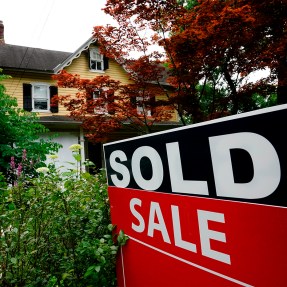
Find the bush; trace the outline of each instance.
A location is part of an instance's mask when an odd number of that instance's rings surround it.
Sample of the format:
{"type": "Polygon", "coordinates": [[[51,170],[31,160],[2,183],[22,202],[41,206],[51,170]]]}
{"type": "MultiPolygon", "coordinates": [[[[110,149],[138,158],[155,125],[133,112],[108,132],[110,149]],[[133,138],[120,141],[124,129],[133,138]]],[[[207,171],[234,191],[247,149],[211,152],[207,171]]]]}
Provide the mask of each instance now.
{"type": "MultiPolygon", "coordinates": [[[[121,242],[116,241],[113,234],[113,227],[110,221],[110,217],[106,181],[103,171],[94,175],[74,169],[62,173],[55,169],[55,164],[47,167],[37,168],[39,174],[37,178],[25,177],[25,174],[19,175],[17,182],[12,186],[8,187],[4,184],[0,185],[0,275],[0,286],[7,286],[101,286],[116,286],[116,275],[115,270],[116,256],[119,245],[125,243],[126,238],[121,236],[121,242]]],[[[79,160],[77,152],[73,151],[76,160],[79,160]]]]}
{"type": "Polygon", "coordinates": [[[24,153],[27,162],[33,162],[34,165],[46,160],[47,155],[53,152],[57,152],[61,146],[57,143],[53,142],[53,137],[49,137],[46,139],[41,138],[41,134],[45,134],[49,131],[43,125],[39,123],[39,118],[35,113],[31,113],[19,108],[17,103],[17,99],[6,94],[5,86],[1,84],[1,80],[6,79],[11,77],[2,74],[2,70],[0,68],[0,172],[3,172],[6,176],[6,180],[12,182],[13,180],[7,173],[9,166],[10,158],[13,157],[15,165],[21,162],[24,153]]]}

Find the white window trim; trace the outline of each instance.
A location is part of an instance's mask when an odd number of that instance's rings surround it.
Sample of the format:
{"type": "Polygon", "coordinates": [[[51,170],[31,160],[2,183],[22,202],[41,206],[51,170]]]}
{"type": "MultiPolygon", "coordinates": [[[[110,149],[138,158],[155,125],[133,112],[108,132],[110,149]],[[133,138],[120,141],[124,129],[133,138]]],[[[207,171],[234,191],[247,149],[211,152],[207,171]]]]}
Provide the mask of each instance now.
{"type": "Polygon", "coordinates": [[[50,88],[49,90],[50,85],[46,83],[36,82],[35,83],[31,83],[32,89],[32,111],[34,112],[38,112],[45,113],[50,112],[50,88]],[[36,86],[45,86],[47,91],[47,110],[37,109],[35,109],[34,94],[34,87],[36,86]]]}
{"type": "Polygon", "coordinates": [[[90,57],[89,62],[89,67],[91,72],[105,73],[104,70],[104,57],[100,52],[99,48],[98,47],[94,47],[89,50],[90,57]],[[91,64],[91,63],[93,60],[101,63],[101,69],[96,69],[98,68],[92,69],[91,64]],[[95,59],[93,59],[92,54],[93,51],[96,51],[97,54],[100,54],[101,60],[95,59]]]}

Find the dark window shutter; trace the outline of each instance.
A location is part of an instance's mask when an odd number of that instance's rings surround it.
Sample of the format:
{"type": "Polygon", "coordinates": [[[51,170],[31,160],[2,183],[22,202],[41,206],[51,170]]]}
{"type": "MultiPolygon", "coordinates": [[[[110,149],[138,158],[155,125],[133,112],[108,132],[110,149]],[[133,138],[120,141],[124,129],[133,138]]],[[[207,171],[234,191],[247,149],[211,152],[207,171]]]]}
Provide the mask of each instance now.
{"type": "Polygon", "coordinates": [[[130,96],[130,102],[135,109],[137,104],[136,96],[132,96],[131,98],[130,96]]]}
{"type": "Polygon", "coordinates": [[[104,56],[103,60],[104,62],[104,70],[108,69],[109,67],[109,58],[108,58],[104,56]]]}
{"type": "Polygon", "coordinates": [[[90,48],[88,51],[88,65],[89,69],[91,69],[91,65],[90,52],[90,48]]]}
{"type": "Polygon", "coordinates": [[[115,103],[114,96],[114,92],[111,92],[107,94],[107,104],[108,102],[107,107],[108,113],[112,115],[115,114],[115,110],[114,101],[115,103]]]}
{"type": "Polygon", "coordinates": [[[23,83],[23,109],[30,112],[32,111],[32,85],[30,84],[23,83]]]}
{"type": "Polygon", "coordinates": [[[58,93],[58,88],[55,86],[51,86],[49,87],[50,89],[50,111],[53,113],[58,113],[58,101],[53,101],[53,97],[57,95],[58,93]]]}
{"type": "Polygon", "coordinates": [[[154,96],[150,98],[150,103],[151,111],[151,115],[155,114],[154,113],[154,112],[156,105],[156,100],[155,96],[154,96]]]}

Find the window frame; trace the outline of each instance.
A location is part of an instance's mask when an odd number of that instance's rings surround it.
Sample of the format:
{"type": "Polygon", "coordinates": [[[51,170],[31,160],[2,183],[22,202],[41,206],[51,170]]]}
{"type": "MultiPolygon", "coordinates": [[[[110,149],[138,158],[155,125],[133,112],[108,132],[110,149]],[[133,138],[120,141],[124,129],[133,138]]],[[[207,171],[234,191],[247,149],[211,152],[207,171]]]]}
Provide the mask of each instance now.
{"type": "Polygon", "coordinates": [[[100,49],[98,47],[94,47],[89,49],[89,65],[90,71],[99,72],[104,72],[105,68],[104,58],[103,54],[100,53],[100,49]],[[95,50],[96,54],[100,56],[100,60],[96,59],[93,59],[92,55],[95,50]],[[92,62],[93,60],[96,64],[96,68],[92,68],[92,62]],[[97,64],[100,63],[101,67],[101,69],[97,69],[97,64]]]}
{"type": "Polygon", "coordinates": [[[104,104],[102,107],[98,107],[94,108],[94,114],[99,114],[108,116],[113,114],[114,112],[109,110],[109,101],[108,88],[103,87],[105,88],[96,89],[93,91],[92,96],[93,101],[97,101],[99,98],[100,100],[102,99],[104,100],[104,104]]]}
{"type": "MultiPolygon", "coordinates": [[[[136,96],[136,101],[137,105],[136,103],[137,114],[141,116],[145,116],[144,115],[148,117],[152,117],[152,114],[151,109],[146,108],[145,104],[144,103],[144,97],[142,96],[136,96]]],[[[148,99],[150,98],[149,96],[148,99]]]]}
{"type": "Polygon", "coordinates": [[[50,112],[51,107],[50,106],[51,97],[50,92],[50,88],[49,90],[50,85],[46,83],[36,82],[32,83],[31,84],[31,93],[32,107],[32,111],[35,112],[42,112],[40,113],[50,112]],[[35,108],[35,101],[37,98],[35,96],[35,90],[34,90],[37,86],[41,87],[45,87],[46,91],[47,99],[47,109],[39,109],[35,108]]]}

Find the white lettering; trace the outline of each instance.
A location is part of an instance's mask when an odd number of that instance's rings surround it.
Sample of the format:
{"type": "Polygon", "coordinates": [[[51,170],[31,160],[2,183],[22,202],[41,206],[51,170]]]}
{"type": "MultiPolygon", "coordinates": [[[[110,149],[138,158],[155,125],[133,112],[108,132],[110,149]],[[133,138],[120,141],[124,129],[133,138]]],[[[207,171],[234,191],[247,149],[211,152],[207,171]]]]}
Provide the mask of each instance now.
{"type": "Polygon", "coordinates": [[[140,233],[144,231],[145,227],[145,223],[143,218],[139,212],[135,209],[135,205],[141,206],[142,201],[140,199],[134,198],[130,200],[130,208],[131,212],[134,216],[139,222],[139,225],[132,223],[132,229],[135,231],[140,233]]]}
{"type": "Polygon", "coordinates": [[[183,240],[182,237],[179,213],[179,209],[178,206],[173,206],[172,204],[171,209],[172,213],[173,227],[174,235],[175,245],[179,247],[193,252],[196,253],[197,251],[196,245],[190,242],[186,241],[183,240]]]}
{"type": "Polygon", "coordinates": [[[157,230],[161,232],[163,239],[166,243],[171,243],[167,230],[166,226],[161,210],[159,203],[155,202],[151,202],[150,209],[149,219],[148,228],[148,236],[153,237],[154,230],[157,230]],[[158,221],[158,223],[155,222],[155,217],[157,217],[158,221]]]}
{"type": "Polygon", "coordinates": [[[217,195],[225,197],[255,199],[267,197],[275,191],[280,181],[281,175],[280,164],[278,156],[272,144],[267,139],[260,135],[253,133],[244,132],[240,133],[209,137],[211,155],[215,182],[217,195]],[[232,165],[230,153],[230,149],[236,149],[234,148],[246,150],[252,158],[254,173],[253,179],[247,183],[235,183],[234,180],[232,165]]]}
{"type": "Polygon", "coordinates": [[[164,174],[163,173],[163,167],[161,159],[157,151],[153,148],[149,146],[143,146],[136,149],[132,157],[132,171],[136,182],[142,189],[149,190],[155,190],[159,188],[161,186],[163,179],[164,174]],[[152,166],[152,175],[151,179],[146,180],[148,179],[143,178],[140,165],[140,162],[143,157],[147,157],[150,161],[152,166]]]}
{"type": "Polygon", "coordinates": [[[122,179],[118,179],[120,178],[115,174],[111,174],[111,179],[113,182],[115,186],[122,187],[124,188],[128,186],[130,182],[130,174],[128,168],[124,165],[116,161],[117,157],[120,161],[127,161],[127,159],[126,155],[123,151],[119,150],[116,150],[112,152],[110,156],[110,164],[113,170],[121,174],[122,175],[122,179]]]}
{"type": "Polygon", "coordinates": [[[183,177],[181,161],[180,152],[178,142],[174,142],[166,144],[167,154],[171,184],[172,192],[181,193],[192,194],[205,195],[209,194],[207,182],[205,181],[184,180],[183,177]]]}
{"type": "Polygon", "coordinates": [[[210,244],[210,239],[215,240],[222,242],[226,242],[226,237],[224,233],[212,230],[209,229],[208,225],[208,221],[213,221],[223,223],[225,223],[224,216],[224,214],[220,213],[213,212],[201,210],[197,210],[198,216],[198,220],[200,233],[200,237],[202,254],[205,256],[227,264],[231,264],[230,257],[229,255],[215,250],[212,250],[210,244]]]}
{"type": "MultiPolygon", "coordinates": [[[[226,238],[225,233],[213,230],[208,227],[208,222],[212,221],[221,223],[225,223],[224,213],[220,213],[202,210],[197,210],[197,217],[199,229],[194,230],[195,234],[200,237],[201,251],[202,255],[227,264],[231,264],[230,255],[213,249],[211,247],[210,241],[215,240],[226,243],[226,238]]],[[[164,242],[171,244],[171,242],[159,202],[151,202],[150,204],[147,235],[154,238],[154,231],[156,230],[160,232],[164,242]]],[[[171,204],[171,214],[165,216],[171,216],[173,228],[174,242],[175,246],[192,252],[197,253],[197,248],[196,244],[186,241],[182,239],[181,223],[180,218],[179,207],[171,204]]],[[[135,208],[137,206],[141,207],[142,201],[137,198],[132,198],[130,202],[130,209],[133,216],[138,220],[138,224],[132,223],[132,229],[137,232],[140,233],[144,232],[146,228],[144,218],[135,208]]]]}

